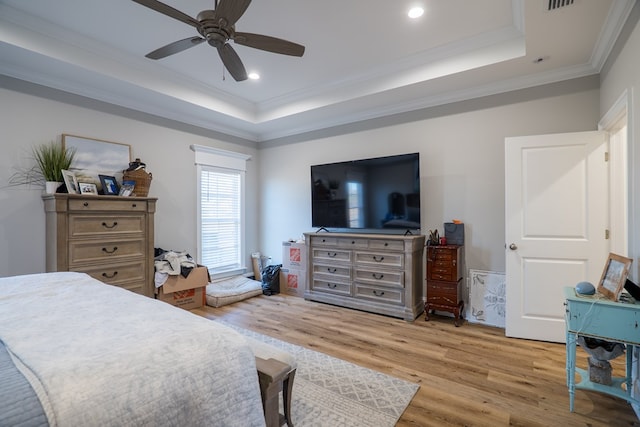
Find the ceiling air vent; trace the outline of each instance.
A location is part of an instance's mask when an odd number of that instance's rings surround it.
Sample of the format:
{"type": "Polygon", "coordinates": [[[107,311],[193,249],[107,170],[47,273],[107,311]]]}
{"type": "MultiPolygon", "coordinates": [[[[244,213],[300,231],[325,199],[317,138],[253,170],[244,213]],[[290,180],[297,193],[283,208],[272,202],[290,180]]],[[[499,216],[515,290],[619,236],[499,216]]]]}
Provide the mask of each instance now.
{"type": "Polygon", "coordinates": [[[549,0],[548,3],[548,11],[550,11],[561,8],[567,6],[568,6],[574,3],[574,0],[549,0]]]}

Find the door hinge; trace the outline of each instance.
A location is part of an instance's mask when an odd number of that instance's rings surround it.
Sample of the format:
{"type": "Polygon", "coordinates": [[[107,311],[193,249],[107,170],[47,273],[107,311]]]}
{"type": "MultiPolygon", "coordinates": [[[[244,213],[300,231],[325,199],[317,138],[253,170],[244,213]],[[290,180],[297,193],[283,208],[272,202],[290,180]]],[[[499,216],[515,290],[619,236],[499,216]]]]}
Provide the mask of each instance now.
{"type": "Polygon", "coordinates": [[[605,232],[605,238],[607,241],[610,237],[610,233],[609,229],[606,229],[605,232]]]}
{"type": "Polygon", "coordinates": [[[607,162],[609,161],[609,152],[605,152],[604,155],[604,161],[607,162]]]}

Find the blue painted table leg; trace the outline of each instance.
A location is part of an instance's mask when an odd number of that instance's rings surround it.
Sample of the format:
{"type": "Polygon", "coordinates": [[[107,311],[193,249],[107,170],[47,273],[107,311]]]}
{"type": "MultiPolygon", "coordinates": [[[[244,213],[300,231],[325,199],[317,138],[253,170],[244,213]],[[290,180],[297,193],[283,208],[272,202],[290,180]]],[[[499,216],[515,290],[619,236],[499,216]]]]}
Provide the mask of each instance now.
{"type": "Polygon", "coordinates": [[[629,396],[631,396],[632,386],[632,366],[634,347],[633,345],[627,344],[626,347],[626,391],[629,396]]]}
{"type": "Polygon", "coordinates": [[[577,334],[571,333],[567,333],[567,342],[566,346],[567,356],[567,366],[568,382],[570,405],[570,412],[574,411],[575,386],[576,344],[577,338],[577,334]]]}

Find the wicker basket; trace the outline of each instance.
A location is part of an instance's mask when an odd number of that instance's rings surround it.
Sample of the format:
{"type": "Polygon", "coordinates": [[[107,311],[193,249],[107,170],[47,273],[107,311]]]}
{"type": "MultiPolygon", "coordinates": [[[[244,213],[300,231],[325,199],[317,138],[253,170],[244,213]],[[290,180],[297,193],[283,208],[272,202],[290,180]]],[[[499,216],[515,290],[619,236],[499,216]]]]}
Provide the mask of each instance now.
{"type": "Polygon", "coordinates": [[[135,185],[132,195],[139,197],[147,197],[149,190],[152,178],[152,174],[147,172],[142,168],[136,170],[130,171],[123,171],[123,181],[134,181],[135,185]]]}

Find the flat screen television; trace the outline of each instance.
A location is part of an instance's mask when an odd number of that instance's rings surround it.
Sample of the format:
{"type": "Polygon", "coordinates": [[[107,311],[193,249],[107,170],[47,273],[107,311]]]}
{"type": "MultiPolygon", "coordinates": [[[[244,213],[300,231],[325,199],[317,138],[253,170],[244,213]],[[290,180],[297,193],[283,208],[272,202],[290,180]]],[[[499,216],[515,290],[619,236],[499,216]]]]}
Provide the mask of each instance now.
{"type": "Polygon", "coordinates": [[[392,156],[356,160],[311,166],[312,206],[312,227],[336,231],[349,231],[395,233],[413,232],[420,229],[420,189],[419,152],[392,156]]]}

